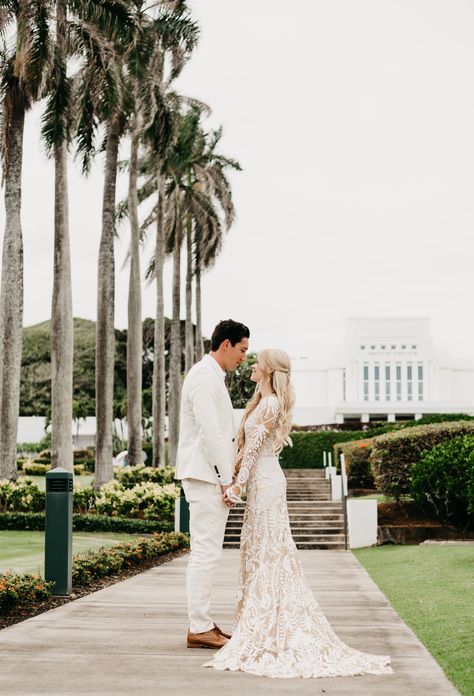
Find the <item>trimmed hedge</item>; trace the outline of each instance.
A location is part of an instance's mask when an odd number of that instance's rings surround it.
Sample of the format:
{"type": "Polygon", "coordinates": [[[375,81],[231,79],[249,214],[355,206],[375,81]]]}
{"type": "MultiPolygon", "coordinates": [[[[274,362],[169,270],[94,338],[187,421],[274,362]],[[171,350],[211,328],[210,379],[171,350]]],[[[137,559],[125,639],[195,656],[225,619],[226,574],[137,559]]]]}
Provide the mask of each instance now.
{"type": "MultiPolygon", "coordinates": [[[[115,574],[120,571],[146,566],[163,555],[189,546],[189,536],[182,533],[171,532],[167,533],[155,534],[150,538],[142,538],[129,542],[120,543],[110,547],[75,555],[73,559],[72,577],[74,586],[83,588],[97,580],[115,574]]],[[[47,599],[52,593],[53,583],[46,582],[39,575],[25,574],[17,574],[8,572],[0,574],[0,612],[4,613],[20,605],[34,605],[47,599]]]]}
{"type": "Polygon", "coordinates": [[[339,454],[343,453],[345,457],[346,470],[349,488],[364,488],[369,489],[375,487],[374,479],[372,473],[369,460],[374,438],[368,438],[344,443],[338,443],[334,445],[334,461],[340,462],[339,454]]]}
{"type": "Polygon", "coordinates": [[[162,485],[174,482],[175,469],[170,467],[158,468],[140,465],[138,466],[115,467],[114,472],[115,479],[121,483],[123,487],[128,489],[142,482],[154,482],[162,485]]]}
{"type": "Polygon", "coordinates": [[[413,465],[411,473],[411,492],[416,503],[433,514],[441,523],[465,530],[474,527],[474,435],[462,435],[444,441],[421,455],[420,460],[413,465]]]}
{"type": "Polygon", "coordinates": [[[10,572],[0,573],[0,613],[4,613],[18,605],[35,604],[45,600],[50,596],[54,583],[47,582],[37,575],[29,574],[17,574],[10,572]]]}
{"type": "MultiPolygon", "coordinates": [[[[145,534],[173,531],[174,521],[169,519],[157,520],[150,520],[121,517],[112,517],[105,515],[82,514],[73,513],[73,530],[77,532],[83,531],[100,532],[115,532],[145,534]]],[[[22,530],[45,531],[45,516],[43,512],[27,513],[4,512],[0,514],[0,530],[22,530]]]]}
{"type": "Polygon", "coordinates": [[[292,432],[290,435],[293,443],[293,447],[285,447],[279,455],[280,464],[282,468],[323,468],[323,451],[333,451],[333,447],[338,443],[370,438],[394,429],[394,423],[389,425],[364,431],[328,431],[306,432],[292,432]]]}
{"type": "MultiPolygon", "coordinates": [[[[22,470],[25,475],[34,476],[44,476],[51,468],[51,463],[45,463],[34,461],[28,460],[23,463],[22,470]]],[[[83,475],[85,472],[85,464],[80,464],[74,463],[73,467],[75,475],[83,475]]]]}
{"type": "Polygon", "coordinates": [[[411,474],[413,465],[419,462],[423,452],[431,449],[445,440],[451,439],[459,435],[474,434],[474,421],[461,421],[427,425],[405,429],[378,437],[374,441],[370,458],[371,466],[377,488],[387,496],[395,498],[398,502],[402,496],[411,493],[411,474]]]}
{"type": "Polygon", "coordinates": [[[144,562],[148,562],[168,553],[189,547],[189,536],[180,532],[155,534],[150,538],[140,538],[133,541],[120,543],[110,547],[75,555],[73,561],[72,578],[74,587],[85,586],[96,580],[116,573],[120,571],[139,566],[144,562]]]}

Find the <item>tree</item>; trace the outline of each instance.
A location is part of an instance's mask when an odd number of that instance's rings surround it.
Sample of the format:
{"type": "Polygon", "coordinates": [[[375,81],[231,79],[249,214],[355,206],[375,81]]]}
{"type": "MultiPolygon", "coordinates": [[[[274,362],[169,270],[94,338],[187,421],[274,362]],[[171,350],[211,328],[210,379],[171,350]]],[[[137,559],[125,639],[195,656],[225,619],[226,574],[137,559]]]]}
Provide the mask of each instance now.
{"type": "MultiPolygon", "coordinates": [[[[211,265],[221,247],[223,234],[221,218],[216,205],[216,201],[223,211],[226,227],[230,227],[234,212],[229,184],[224,173],[226,167],[240,168],[237,162],[216,154],[216,148],[221,136],[221,130],[207,134],[201,129],[200,120],[205,106],[190,102],[190,107],[179,114],[179,127],[176,141],[167,153],[163,166],[163,172],[166,177],[166,193],[163,216],[168,252],[173,253],[173,324],[170,363],[169,419],[169,459],[173,466],[175,458],[179,431],[179,403],[181,379],[180,355],[181,351],[179,326],[180,318],[180,265],[184,226],[186,226],[188,257],[187,280],[187,361],[185,367],[189,368],[191,349],[190,342],[192,334],[190,330],[189,290],[190,264],[193,246],[195,251],[195,258],[200,260],[195,266],[200,278],[201,267],[211,265]]],[[[152,173],[152,157],[144,158],[141,170],[147,177],[139,193],[140,201],[146,200],[157,191],[157,183],[152,173]]],[[[156,206],[141,226],[144,230],[161,214],[156,206]]],[[[196,332],[202,345],[201,332],[197,324],[196,332]]],[[[198,310],[196,322],[200,322],[200,314],[198,310]]],[[[200,291],[196,297],[200,303],[200,291]]],[[[154,258],[152,264],[154,270],[154,258]]]]}
{"type": "Polygon", "coordinates": [[[75,101],[77,105],[77,116],[75,131],[78,152],[82,157],[82,169],[85,174],[89,173],[92,158],[95,154],[95,140],[101,125],[105,131],[105,152],[101,234],[98,261],[98,275],[95,374],[96,410],[96,456],[94,486],[98,488],[113,478],[113,415],[115,332],[114,326],[115,306],[115,257],[114,253],[116,190],[119,144],[126,125],[126,108],[122,79],[125,57],[133,44],[134,30],[133,16],[124,5],[122,13],[117,15],[114,26],[109,28],[108,35],[113,47],[113,59],[96,61],[91,54],[83,63],[75,81],[75,101]]]}
{"type": "Polygon", "coordinates": [[[0,478],[15,479],[17,474],[16,457],[16,443],[18,422],[22,344],[23,300],[23,245],[21,221],[21,184],[25,114],[35,100],[42,98],[46,66],[50,61],[50,39],[46,8],[42,2],[22,0],[15,2],[0,0],[0,36],[1,106],[2,112],[1,143],[6,219],[2,259],[2,274],[0,303],[0,478]],[[8,38],[12,29],[14,33],[13,49],[9,44],[8,38]]]}
{"type": "Polygon", "coordinates": [[[50,21],[54,22],[56,31],[52,65],[48,80],[48,99],[43,119],[43,138],[49,151],[53,153],[55,166],[54,278],[53,282],[51,348],[52,378],[52,467],[60,465],[69,470],[73,471],[71,415],[72,411],[73,332],[69,230],[68,219],[67,158],[74,112],[73,91],[73,79],[68,73],[68,60],[72,57],[81,60],[103,62],[113,58],[113,48],[109,39],[110,32],[123,17],[124,5],[120,0],[112,0],[108,2],[92,3],[88,0],[59,0],[49,5],[51,13],[50,21]]]}

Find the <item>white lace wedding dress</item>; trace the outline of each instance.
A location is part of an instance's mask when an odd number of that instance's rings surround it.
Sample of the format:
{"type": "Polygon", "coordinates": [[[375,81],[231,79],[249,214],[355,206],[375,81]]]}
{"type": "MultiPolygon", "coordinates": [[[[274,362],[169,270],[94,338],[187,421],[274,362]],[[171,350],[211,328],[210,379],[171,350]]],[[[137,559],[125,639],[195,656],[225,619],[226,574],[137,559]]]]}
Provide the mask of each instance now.
{"type": "Polygon", "coordinates": [[[344,644],[335,634],[307,585],[290,530],[286,499],[286,480],[275,455],[274,438],[271,430],[280,409],[277,397],[272,394],[263,398],[245,424],[246,439],[241,468],[237,478],[240,490],[247,487],[247,500],[241,536],[240,585],[232,638],[205,666],[221,670],[245,671],[258,675],[279,678],[304,677],[328,677],[391,673],[390,657],[363,653],[344,644]]]}

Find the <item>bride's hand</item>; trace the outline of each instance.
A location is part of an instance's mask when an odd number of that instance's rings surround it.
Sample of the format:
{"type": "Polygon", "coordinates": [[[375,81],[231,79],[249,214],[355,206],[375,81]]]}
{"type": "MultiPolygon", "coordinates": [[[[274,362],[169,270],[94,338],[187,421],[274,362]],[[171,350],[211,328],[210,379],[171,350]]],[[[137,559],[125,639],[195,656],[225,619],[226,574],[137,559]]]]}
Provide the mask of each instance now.
{"type": "Polygon", "coordinates": [[[225,488],[224,493],[222,497],[223,502],[231,507],[235,507],[236,503],[242,502],[240,495],[241,495],[241,490],[238,484],[234,483],[225,488]]]}

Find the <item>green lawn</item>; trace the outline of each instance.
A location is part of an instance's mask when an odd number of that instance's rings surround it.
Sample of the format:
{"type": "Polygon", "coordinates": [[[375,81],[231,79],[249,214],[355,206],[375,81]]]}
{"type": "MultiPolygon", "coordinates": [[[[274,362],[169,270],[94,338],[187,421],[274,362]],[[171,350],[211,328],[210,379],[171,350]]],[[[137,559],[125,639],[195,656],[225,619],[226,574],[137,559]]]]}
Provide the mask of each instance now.
{"type": "Polygon", "coordinates": [[[474,695],[474,546],[385,546],[355,550],[354,553],[403,619],[412,629],[438,662],[461,693],[470,696],[474,695]]]}
{"type": "MultiPolygon", "coordinates": [[[[79,486],[84,487],[92,485],[94,474],[86,474],[81,476],[74,476],[74,484],[79,486]]],[[[21,478],[28,479],[32,481],[37,485],[40,490],[45,490],[45,476],[35,476],[31,475],[23,476],[22,474],[21,478]]]]}
{"type": "MultiPolygon", "coordinates": [[[[38,531],[0,531],[0,572],[7,570],[12,570],[19,573],[28,572],[43,574],[44,568],[44,532],[38,531]]],[[[136,536],[126,534],[108,533],[79,532],[73,534],[73,554],[102,546],[110,546],[117,542],[127,540],[136,539],[136,536]]]]}

